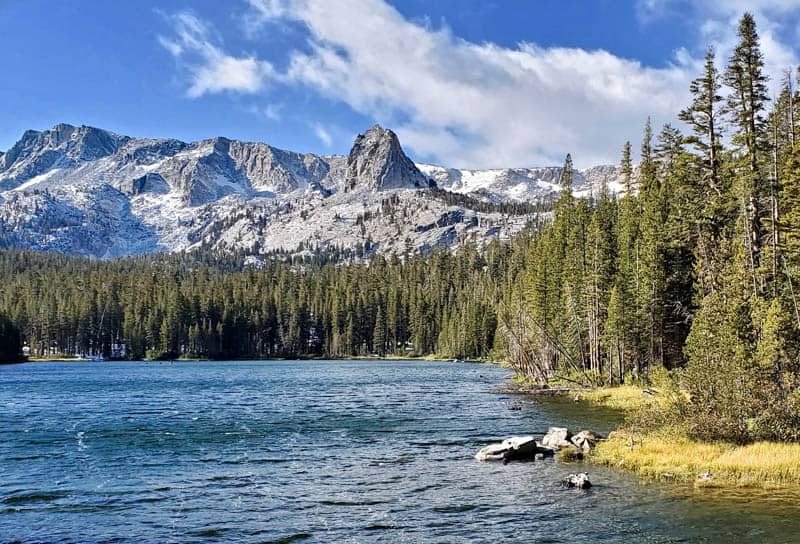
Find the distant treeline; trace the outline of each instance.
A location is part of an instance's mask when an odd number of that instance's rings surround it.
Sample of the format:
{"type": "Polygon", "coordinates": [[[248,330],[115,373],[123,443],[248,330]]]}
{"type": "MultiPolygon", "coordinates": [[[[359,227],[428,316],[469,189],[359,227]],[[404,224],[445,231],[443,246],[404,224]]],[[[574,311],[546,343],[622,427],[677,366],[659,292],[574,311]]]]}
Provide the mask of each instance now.
{"type": "Polygon", "coordinates": [[[120,344],[125,344],[126,358],[161,357],[257,358],[323,356],[335,357],[379,354],[420,355],[434,353],[449,357],[470,358],[486,357],[492,349],[496,327],[495,305],[514,265],[511,261],[512,247],[495,242],[483,253],[466,247],[454,253],[444,252],[406,260],[375,258],[364,264],[314,266],[269,259],[259,268],[243,266],[243,257],[204,252],[101,261],[15,250],[0,251],[0,311],[13,322],[34,356],[64,354],[113,355],[120,344]]]}

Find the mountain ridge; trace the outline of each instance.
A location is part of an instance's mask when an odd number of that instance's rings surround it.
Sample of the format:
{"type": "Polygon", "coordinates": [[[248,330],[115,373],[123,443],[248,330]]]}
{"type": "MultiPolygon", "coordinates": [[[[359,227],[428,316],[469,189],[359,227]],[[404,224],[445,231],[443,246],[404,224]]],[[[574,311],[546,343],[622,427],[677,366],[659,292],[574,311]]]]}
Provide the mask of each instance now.
{"type": "MultiPolygon", "coordinates": [[[[415,252],[470,243],[486,243],[492,238],[510,236],[531,219],[530,215],[477,212],[478,205],[449,205],[427,193],[434,188],[461,193],[482,202],[497,204],[537,202],[557,195],[559,167],[521,169],[461,170],[413,162],[405,153],[395,132],[377,125],[358,135],[348,155],[320,155],[283,150],[263,142],[244,142],[219,136],[191,143],[169,138],[136,138],[94,127],[61,123],[43,131],[26,130],[18,142],[0,156],[0,244],[96,257],[111,257],[160,251],[179,251],[202,246],[243,249],[257,254],[275,250],[292,252],[307,248],[369,246],[369,251],[388,254],[415,252]],[[404,215],[399,220],[392,206],[402,206],[404,215]],[[461,217],[458,226],[441,217],[461,217]],[[481,230],[478,225],[491,223],[493,228],[481,230]]],[[[604,183],[613,187],[619,175],[615,166],[595,167],[603,176],[591,174],[590,170],[576,171],[576,193],[591,191],[604,183]]]]}

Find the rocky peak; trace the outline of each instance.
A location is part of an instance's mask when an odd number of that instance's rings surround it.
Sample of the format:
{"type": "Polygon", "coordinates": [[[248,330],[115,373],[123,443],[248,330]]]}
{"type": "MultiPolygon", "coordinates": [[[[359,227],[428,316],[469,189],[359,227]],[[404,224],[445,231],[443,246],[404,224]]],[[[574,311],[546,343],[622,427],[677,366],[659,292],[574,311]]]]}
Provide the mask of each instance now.
{"type": "Polygon", "coordinates": [[[120,146],[127,138],[112,133],[95,127],[83,126],[76,127],[68,124],[61,123],[40,134],[39,145],[48,149],[63,151],[69,158],[78,161],[84,161],[95,160],[116,153],[120,146]]]}
{"type": "MultiPolygon", "coordinates": [[[[622,181],[622,173],[619,166],[613,165],[598,165],[586,169],[582,171],[583,176],[590,187],[596,192],[604,185],[611,188],[616,184],[621,187],[622,181]]],[[[632,178],[635,182],[638,178],[638,165],[634,170],[632,178]]]]}
{"type": "Polygon", "coordinates": [[[345,189],[351,190],[357,187],[365,187],[374,190],[405,188],[428,188],[436,184],[423,174],[405,154],[395,133],[378,125],[375,125],[364,133],[357,136],[347,159],[345,175],[345,189]]]}
{"type": "Polygon", "coordinates": [[[211,147],[211,152],[221,154],[228,154],[231,144],[231,140],[227,138],[223,137],[217,137],[207,140],[203,143],[208,143],[211,147]]]}
{"type": "Polygon", "coordinates": [[[0,184],[10,188],[22,180],[42,174],[52,168],[69,168],[81,162],[92,161],[115,154],[123,143],[129,139],[97,128],[85,126],[76,127],[72,125],[60,123],[43,132],[27,130],[21,138],[0,160],[0,173],[6,173],[5,181],[0,180],[0,184]]]}

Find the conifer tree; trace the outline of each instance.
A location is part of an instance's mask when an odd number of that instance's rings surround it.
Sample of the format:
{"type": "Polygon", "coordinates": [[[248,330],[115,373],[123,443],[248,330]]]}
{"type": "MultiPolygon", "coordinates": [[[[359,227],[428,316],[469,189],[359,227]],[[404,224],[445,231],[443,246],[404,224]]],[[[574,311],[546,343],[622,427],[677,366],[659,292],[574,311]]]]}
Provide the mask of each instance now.
{"type": "Polygon", "coordinates": [[[763,71],[764,62],[754,19],[751,13],[745,13],[740,20],[738,30],[739,42],[730,59],[724,77],[724,82],[730,89],[727,106],[734,127],[733,142],[739,147],[747,169],[747,175],[739,176],[737,190],[746,228],[743,234],[748,252],[751,280],[756,290],[762,289],[755,274],[760,265],[761,239],[763,235],[762,217],[764,210],[764,200],[769,196],[769,188],[762,171],[764,156],[768,147],[768,141],[765,110],[768,99],[767,78],[763,71]]]}
{"type": "Polygon", "coordinates": [[[642,211],[638,254],[641,259],[640,289],[638,293],[638,319],[645,324],[644,341],[648,364],[663,364],[663,347],[662,342],[664,325],[663,320],[664,293],[666,272],[664,264],[666,210],[665,197],[660,178],[659,168],[653,153],[652,130],[649,118],[645,126],[641,152],[640,175],[640,191],[638,197],[642,211]]]}
{"type": "Polygon", "coordinates": [[[713,48],[709,47],[706,54],[703,75],[690,83],[690,92],[692,96],[692,104],[678,114],[678,118],[688,124],[693,131],[693,135],[686,138],[686,142],[693,145],[701,154],[703,169],[703,180],[713,191],[720,193],[719,175],[721,147],[720,140],[720,105],[723,99],[719,93],[721,88],[720,77],[715,64],[715,54],[713,48]]]}
{"type": "Polygon", "coordinates": [[[638,310],[641,296],[640,221],[641,215],[638,198],[634,191],[633,172],[630,141],[624,145],[620,168],[626,190],[619,204],[618,235],[618,272],[615,282],[617,306],[615,316],[617,325],[613,330],[620,336],[611,343],[621,346],[617,353],[619,359],[617,363],[620,381],[624,378],[625,373],[631,370],[641,371],[641,323],[638,310]]]}

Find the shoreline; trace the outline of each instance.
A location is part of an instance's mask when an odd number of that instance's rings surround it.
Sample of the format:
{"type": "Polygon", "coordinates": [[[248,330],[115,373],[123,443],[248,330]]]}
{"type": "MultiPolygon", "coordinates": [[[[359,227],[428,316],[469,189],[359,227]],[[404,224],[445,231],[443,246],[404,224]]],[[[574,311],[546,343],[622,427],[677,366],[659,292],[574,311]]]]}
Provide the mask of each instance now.
{"type": "Polygon", "coordinates": [[[427,355],[425,356],[366,356],[338,357],[326,357],[322,356],[316,357],[274,358],[247,358],[225,359],[197,358],[155,359],[111,359],[97,360],[75,357],[59,357],[29,358],[25,360],[2,363],[12,365],[31,363],[63,363],[67,362],[88,363],[94,363],[137,362],[141,363],[210,362],[278,362],[295,361],[299,362],[314,361],[378,361],[382,362],[395,361],[409,361],[453,363],[481,364],[503,366],[502,362],[487,360],[480,360],[448,358],[427,355]]]}
{"type": "MultiPolygon", "coordinates": [[[[671,482],[689,484],[697,488],[733,488],[759,490],[783,490],[800,485],[800,443],[789,443],[764,441],[741,445],[731,443],[694,440],[677,430],[663,429],[652,431],[640,431],[622,426],[616,429],[587,456],[587,462],[628,472],[649,481],[671,482]]],[[[578,392],[576,401],[589,408],[601,407],[618,410],[627,415],[657,400],[643,388],[631,386],[619,386],[578,392]]]]}

